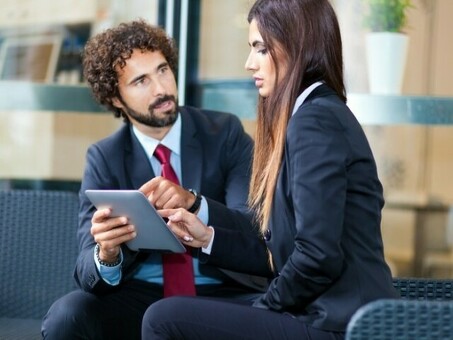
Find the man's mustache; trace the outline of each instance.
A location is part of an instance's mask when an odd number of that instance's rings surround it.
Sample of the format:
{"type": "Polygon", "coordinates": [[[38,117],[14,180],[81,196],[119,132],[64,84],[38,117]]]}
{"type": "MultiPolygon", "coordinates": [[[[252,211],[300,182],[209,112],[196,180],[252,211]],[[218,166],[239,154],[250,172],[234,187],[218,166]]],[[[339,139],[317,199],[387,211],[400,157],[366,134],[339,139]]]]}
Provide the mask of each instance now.
{"type": "Polygon", "coordinates": [[[164,96],[159,98],[153,103],[148,107],[149,112],[152,112],[155,108],[156,107],[167,101],[173,101],[176,105],[176,100],[175,96],[171,95],[166,95],[164,96]]]}

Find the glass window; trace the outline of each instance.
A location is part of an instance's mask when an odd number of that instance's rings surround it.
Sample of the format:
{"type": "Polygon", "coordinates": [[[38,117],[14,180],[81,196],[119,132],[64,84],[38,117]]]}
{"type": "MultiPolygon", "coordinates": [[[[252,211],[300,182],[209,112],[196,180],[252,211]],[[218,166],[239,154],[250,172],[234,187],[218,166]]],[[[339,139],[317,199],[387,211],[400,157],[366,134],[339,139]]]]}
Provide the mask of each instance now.
{"type": "Polygon", "coordinates": [[[159,0],[147,0],[0,0],[0,95],[0,188],[18,187],[25,188],[31,187],[40,188],[49,187],[76,188],[83,173],[86,149],[89,145],[116,130],[122,121],[114,118],[112,114],[104,111],[93,100],[89,89],[83,84],[81,62],[81,54],[86,40],[93,34],[124,21],[142,18],[156,25],[159,19],[159,0]]]}

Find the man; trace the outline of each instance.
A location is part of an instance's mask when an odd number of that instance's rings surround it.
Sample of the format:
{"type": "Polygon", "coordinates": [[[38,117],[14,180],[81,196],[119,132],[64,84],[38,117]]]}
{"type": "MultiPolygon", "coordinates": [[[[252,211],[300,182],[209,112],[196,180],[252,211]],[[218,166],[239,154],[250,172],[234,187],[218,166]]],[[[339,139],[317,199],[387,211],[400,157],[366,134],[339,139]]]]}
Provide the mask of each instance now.
{"type": "MultiPolygon", "coordinates": [[[[178,295],[195,295],[250,300],[261,283],[248,276],[223,271],[198,261],[198,251],[188,250],[185,259],[180,258],[174,261],[192,266],[187,275],[179,271],[172,277],[166,276],[166,254],[131,251],[124,243],[137,236],[133,225],[129,224],[126,217],[111,217],[109,209],[96,210],[84,193],[86,189],[140,189],[156,208],[184,208],[196,213],[208,225],[255,233],[247,206],[249,175],[252,152],[252,140],[244,131],[238,118],[230,114],[177,106],[177,87],[175,77],[177,65],[177,54],[173,42],[162,29],[148,25],[143,21],[122,24],[97,35],[88,41],[84,53],[84,75],[98,101],[124,120],[125,124],[115,133],[90,147],[87,152],[87,162],[80,193],[79,234],[80,250],[75,271],[75,278],[81,290],[70,293],[55,302],[43,320],[42,333],[46,339],[139,339],[142,316],[149,305],[165,296],[178,295]],[[169,283],[181,283],[188,274],[193,275],[191,284],[182,284],[174,291],[167,291],[169,283]],[[158,153],[162,145],[166,147],[168,160],[161,159],[158,153]],[[165,174],[168,165],[171,169],[171,175],[165,174]]],[[[210,254],[212,244],[207,244],[199,253],[210,254]]]]}

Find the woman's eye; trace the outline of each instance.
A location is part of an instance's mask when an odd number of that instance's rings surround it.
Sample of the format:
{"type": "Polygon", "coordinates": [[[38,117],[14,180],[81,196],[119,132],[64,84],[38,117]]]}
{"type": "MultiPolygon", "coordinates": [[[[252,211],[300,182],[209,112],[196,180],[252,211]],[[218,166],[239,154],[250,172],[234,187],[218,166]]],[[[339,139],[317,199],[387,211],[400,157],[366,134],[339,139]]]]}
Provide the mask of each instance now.
{"type": "Polygon", "coordinates": [[[258,53],[264,55],[266,55],[268,51],[268,50],[264,48],[265,49],[262,49],[258,50],[258,53]]]}

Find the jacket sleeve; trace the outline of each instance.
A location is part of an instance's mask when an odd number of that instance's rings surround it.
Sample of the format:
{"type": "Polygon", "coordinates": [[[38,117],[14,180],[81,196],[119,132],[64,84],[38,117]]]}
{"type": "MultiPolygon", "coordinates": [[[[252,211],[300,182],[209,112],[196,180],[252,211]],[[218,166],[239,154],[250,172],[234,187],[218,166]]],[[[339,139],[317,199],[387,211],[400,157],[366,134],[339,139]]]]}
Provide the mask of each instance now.
{"type": "Polygon", "coordinates": [[[215,236],[210,256],[199,251],[199,262],[212,264],[224,269],[231,270],[236,272],[249,274],[264,277],[272,277],[273,273],[270,269],[267,248],[262,237],[259,236],[257,232],[251,231],[242,231],[229,228],[225,228],[215,227],[215,236]]]}
{"type": "Polygon", "coordinates": [[[239,119],[235,116],[230,116],[227,127],[228,131],[227,138],[223,146],[222,151],[221,166],[224,170],[225,178],[224,184],[225,200],[225,205],[214,200],[207,198],[209,210],[209,225],[242,230],[250,230],[254,227],[252,223],[253,217],[248,207],[247,201],[253,151],[253,142],[250,136],[245,132],[239,119]]]}
{"type": "MultiPolygon", "coordinates": [[[[94,261],[94,253],[95,241],[90,232],[91,226],[91,220],[96,209],[85,194],[85,189],[105,189],[115,187],[119,187],[119,184],[109,170],[108,163],[99,145],[95,144],[89,147],[86,157],[86,164],[81,189],[79,195],[80,201],[78,237],[79,243],[79,253],[74,274],[75,279],[79,287],[86,291],[100,293],[107,292],[116,288],[106,283],[99,274],[94,261]]],[[[125,245],[122,248],[123,255],[122,274],[123,279],[138,253],[130,251],[125,245]]]]}

